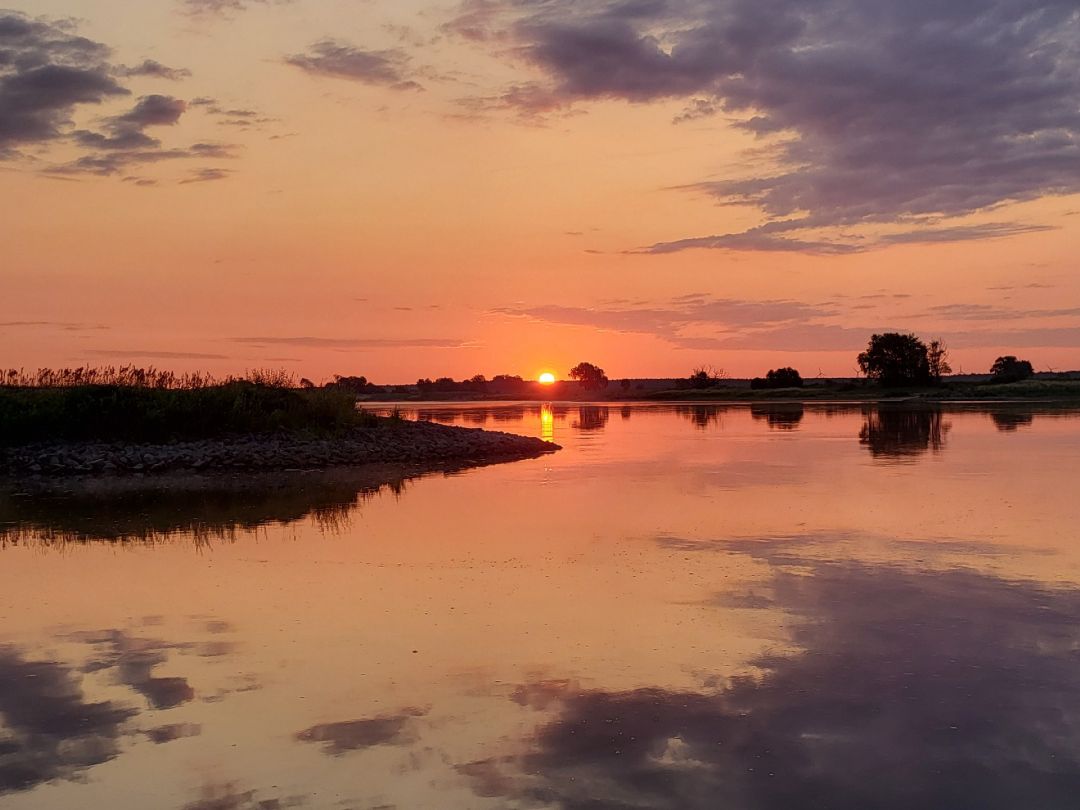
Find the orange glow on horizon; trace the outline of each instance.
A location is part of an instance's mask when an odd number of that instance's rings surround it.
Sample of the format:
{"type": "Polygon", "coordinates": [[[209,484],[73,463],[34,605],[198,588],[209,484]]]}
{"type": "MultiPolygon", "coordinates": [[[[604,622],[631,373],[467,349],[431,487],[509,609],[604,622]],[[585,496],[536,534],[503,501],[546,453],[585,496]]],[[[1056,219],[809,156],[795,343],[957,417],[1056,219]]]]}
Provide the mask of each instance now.
{"type": "Polygon", "coordinates": [[[555,383],[556,379],[554,374],[550,372],[542,372],[538,377],[538,382],[543,385],[550,385],[555,383]]]}

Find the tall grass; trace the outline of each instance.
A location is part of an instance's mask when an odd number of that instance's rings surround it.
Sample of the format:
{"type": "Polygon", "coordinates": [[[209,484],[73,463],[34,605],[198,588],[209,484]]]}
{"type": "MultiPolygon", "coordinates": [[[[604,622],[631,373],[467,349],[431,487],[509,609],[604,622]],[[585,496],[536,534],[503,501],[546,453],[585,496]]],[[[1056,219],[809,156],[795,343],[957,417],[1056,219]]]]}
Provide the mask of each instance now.
{"type": "Polygon", "coordinates": [[[95,385],[178,390],[198,389],[235,382],[248,382],[258,385],[276,388],[296,388],[296,379],[292,373],[279,369],[256,369],[247,371],[244,375],[218,378],[203,372],[176,373],[171,371],[157,369],[152,366],[145,368],[133,366],[106,366],[55,369],[43,368],[32,371],[21,369],[0,370],[0,387],[45,388],[64,388],[95,385]]]}
{"type": "Polygon", "coordinates": [[[321,435],[336,434],[375,419],[356,410],[354,394],[324,389],[302,390],[291,387],[292,376],[282,371],[253,371],[241,378],[233,377],[218,381],[206,374],[183,374],[128,366],[118,367],[3,372],[4,383],[0,386],[0,445],[10,446],[37,442],[77,440],[159,442],[200,439],[241,434],[263,434],[283,431],[321,435]]]}

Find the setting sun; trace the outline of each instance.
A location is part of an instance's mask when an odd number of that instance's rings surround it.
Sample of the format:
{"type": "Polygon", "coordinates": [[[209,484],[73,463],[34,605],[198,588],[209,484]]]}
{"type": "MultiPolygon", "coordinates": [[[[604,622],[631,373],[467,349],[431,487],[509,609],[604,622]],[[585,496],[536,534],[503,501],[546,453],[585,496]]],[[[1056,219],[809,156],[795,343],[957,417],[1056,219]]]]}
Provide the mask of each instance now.
{"type": "Polygon", "coordinates": [[[555,383],[556,379],[553,373],[549,372],[544,372],[539,375],[538,380],[539,383],[545,385],[550,385],[555,383]]]}

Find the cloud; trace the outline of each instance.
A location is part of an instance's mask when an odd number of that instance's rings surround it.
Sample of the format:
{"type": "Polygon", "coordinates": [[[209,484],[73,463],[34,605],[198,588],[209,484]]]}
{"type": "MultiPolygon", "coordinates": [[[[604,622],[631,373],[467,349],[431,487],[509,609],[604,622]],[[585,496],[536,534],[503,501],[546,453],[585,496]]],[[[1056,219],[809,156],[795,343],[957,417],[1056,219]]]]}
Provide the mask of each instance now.
{"type": "Polygon", "coordinates": [[[122,359],[128,358],[163,359],[188,359],[221,360],[230,359],[226,355],[206,353],[147,350],[99,349],[85,352],[90,355],[122,359]]]}
{"type": "Polygon", "coordinates": [[[135,66],[118,66],[115,71],[116,75],[123,77],[146,77],[159,78],[177,81],[188,78],[192,75],[190,70],[184,69],[171,68],[151,59],[147,59],[135,66]]]}
{"type": "Polygon", "coordinates": [[[777,234],[802,230],[803,221],[781,220],[739,233],[682,239],[670,242],[661,242],[629,253],[665,254],[690,249],[716,249],[738,251],[779,252],[794,252],[813,255],[844,255],[858,253],[892,245],[915,244],[950,243],[999,238],[1056,230],[1053,226],[1027,224],[1011,222],[953,226],[940,228],[924,227],[897,232],[855,238],[824,240],[795,238],[777,234]]]}
{"type": "Polygon", "coordinates": [[[156,744],[163,744],[181,739],[199,736],[202,731],[202,724],[182,723],[163,725],[149,729],[144,732],[151,741],[156,744]]]}
{"type": "Polygon", "coordinates": [[[219,119],[217,123],[222,126],[249,128],[278,121],[279,120],[265,115],[257,110],[246,108],[222,106],[216,99],[207,97],[198,97],[190,102],[189,106],[203,109],[207,115],[214,116],[219,119]]]}
{"type": "Polygon", "coordinates": [[[315,725],[296,734],[296,739],[303,742],[321,742],[326,753],[333,755],[383,745],[404,745],[414,741],[416,737],[413,726],[413,719],[425,715],[428,710],[409,707],[394,714],[370,718],[315,725]]]}
{"type": "Polygon", "coordinates": [[[67,23],[52,23],[30,18],[16,12],[0,11],[0,158],[11,156],[17,147],[39,144],[60,138],[76,107],[83,105],[99,105],[112,98],[129,94],[128,90],[117,83],[107,60],[110,51],[106,46],[76,35],[67,23]]]}
{"type": "Polygon", "coordinates": [[[101,118],[95,130],[77,127],[75,118],[85,107],[96,107],[132,94],[117,79],[140,76],[173,80],[185,77],[186,72],[149,60],[133,67],[111,65],[111,48],[78,35],[70,22],[33,19],[16,12],[0,12],[0,160],[26,157],[20,150],[38,149],[63,140],[82,151],[79,155],[60,165],[47,165],[41,171],[54,175],[96,174],[104,175],[126,174],[132,166],[176,159],[232,157],[232,150],[223,144],[199,144],[183,148],[164,148],[159,140],[146,131],[151,128],[176,126],[187,108],[184,100],[160,94],[143,95],[126,111],[101,118]]]}
{"type": "Polygon", "coordinates": [[[747,806],[767,810],[805,806],[944,810],[958,804],[996,810],[1026,805],[1050,808],[1071,807],[1080,777],[1080,664],[1074,651],[1079,643],[1080,595],[1075,589],[1050,587],[966,571],[909,570],[900,566],[814,559],[780,541],[716,545],[753,556],[767,567],[763,592],[720,593],[710,602],[720,622],[729,609],[780,609],[791,632],[790,653],[764,653],[752,662],[758,674],[729,677],[704,672],[699,688],[675,689],[656,686],[622,690],[586,687],[570,681],[525,682],[511,698],[536,713],[537,727],[517,752],[503,744],[498,756],[459,765],[477,795],[498,800],[498,804],[556,806],[570,810],[601,807],[665,810],[747,806]]]}
{"type": "MultiPolygon", "coordinates": [[[[1010,203],[1080,192],[1080,16],[1072,0],[968,0],[962,4],[898,0],[554,0],[535,4],[471,0],[446,29],[494,48],[540,75],[527,95],[503,97],[531,112],[540,98],[545,108],[616,99],[640,104],[684,99],[690,116],[721,111],[767,144],[773,168],[694,185],[720,203],[755,207],[768,223],[790,220],[786,231],[828,229],[837,242],[865,249],[903,243],[998,237],[1029,231],[1025,226],[947,227],[920,238],[923,229],[1010,203]],[[840,229],[900,223],[905,231],[864,245],[840,229]]],[[[668,240],[662,252],[693,247],[830,252],[817,238],[771,237],[753,228],[749,232],[668,240]]]]}
{"type": "Polygon", "coordinates": [[[185,179],[180,181],[180,185],[205,182],[210,182],[225,179],[229,177],[231,172],[227,170],[218,168],[204,168],[195,171],[185,179]]]}
{"type": "Polygon", "coordinates": [[[453,339],[374,339],[330,338],[299,336],[292,337],[233,337],[230,342],[260,346],[281,345],[300,346],[313,348],[366,349],[405,348],[465,348],[470,345],[464,341],[453,339]]]}
{"type": "Polygon", "coordinates": [[[190,15],[198,17],[228,17],[246,11],[251,8],[257,6],[280,5],[292,2],[292,0],[180,0],[183,10],[190,15]]]}
{"type": "MultiPolygon", "coordinates": [[[[746,330],[779,330],[787,328],[804,328],[807,322],[836,315],[839,311],[830,306],[818,306],[785,299],[755,301],[739,299],[722,299],[693,296],[674,299],[666,304],[609,306],[592,308],[555,305],[494,309],[495,313],[552,323],[591,327],[610,331],[653,335],[683,348],[711,348],[732,346],[746,330]],[[712,336],[693,335],[693,330],[704,325],[712,331],[712,336]]],[[[862,337],[858,345],[865,344],[865,336],[859,332],[862,337]]]]}
{"type": "Polygon", "coordinates": [[[368,84],[385,86],[400,90],[419,90],[423,87],[409,76],[410,57],[401,49],[397,48],[376,51],[364,50],[344,42],[325,39],[314,43],[305,53],[286,56],[284,61],[311,74],[350,80],[368,84]]]}

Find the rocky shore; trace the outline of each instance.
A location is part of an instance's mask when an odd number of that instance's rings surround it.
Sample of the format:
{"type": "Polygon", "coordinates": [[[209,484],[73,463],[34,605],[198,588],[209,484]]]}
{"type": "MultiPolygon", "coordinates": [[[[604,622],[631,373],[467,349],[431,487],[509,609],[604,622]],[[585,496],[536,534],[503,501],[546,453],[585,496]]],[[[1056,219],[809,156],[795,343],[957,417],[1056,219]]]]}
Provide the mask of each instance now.
{"type": "Polygon", "coordinates": [[[560,449],[557,445],[534,438],[500,432],[382,418],[377,425],[354,428],[346,434],[327,438],[313,438],[287,433],[156,444],[78,442],[74,443],[46,443],[0,448],[0,476],[141,475],[177,472],[311,470],[376,463],[461,462],[507,461],[538,456],[560,449]]]}

